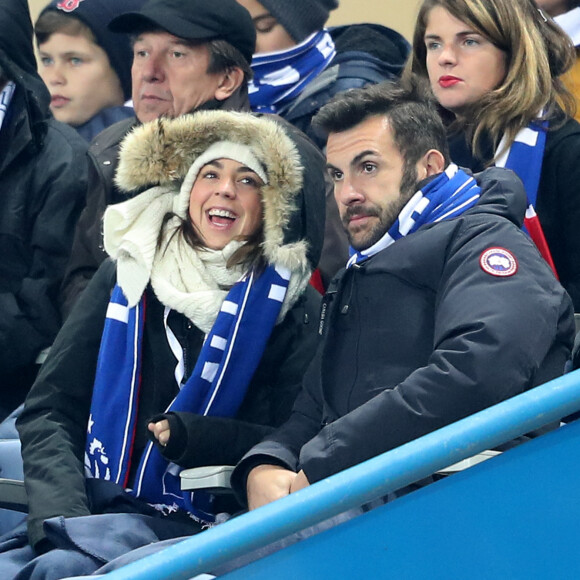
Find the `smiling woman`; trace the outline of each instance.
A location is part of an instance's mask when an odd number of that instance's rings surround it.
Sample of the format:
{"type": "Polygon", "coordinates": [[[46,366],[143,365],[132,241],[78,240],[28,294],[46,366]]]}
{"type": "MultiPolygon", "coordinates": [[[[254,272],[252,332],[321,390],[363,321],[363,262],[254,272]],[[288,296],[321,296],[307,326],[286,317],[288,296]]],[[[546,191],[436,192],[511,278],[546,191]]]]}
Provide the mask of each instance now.
{"type": "MultiPolygon", "coordinates": [[[[83,516],[90,530],[103,516],[91,517],[92,506],[110,502],[104,509],[114,530],[128,524],[132,529],[129,548],[151,542],[152,532],[172,537],[196,533],[219,512],[240,510],[239,506],[180,491],[178,468],[236,463],[254,443],[287,418],[306,368],[316,349],[320,295],[307,283],[321,253],[325,196],[322,156],[308,140],[274,119],[224,111],[203,111],[173,119],[161,119],[136,127],[122,142],[116,181],[123,192],[140,194],[107,209],[104,220],[104,245],[112,259],[104,262],[70,315],[48,357],[19,420],[29,504],[29,538],[34,547],[46,546],[43,521],[54,516],[83,516]],[[75,472],[74,482],[67,480],[67,494],[63,494],[59,474],[75,472]],[[124,509],[139,513],[138,524],[124,509]],[[169,516],[161,519],[152,504],[169,516]]],[[[114,553],[123,553],[117,539],[91,532],[90,542],[115,542],[114,553]]],[[[74,574],[93,572],[99,565],[89,557],[74,574]]]]}
{"type": "MultiPolygon", "coordinates": [[[[229,265],[238,264],[229,275],[234,282],[253,264],[280,260],[276,256],[285,255],[292,246],[283,245],[283,232],[292,210],[293,192],[301,182],[301,171],[293,148],[278,125],[247,115],[226,114],[223,118],[215,112],[152,122],[135,129],[122,144],[116,182],[121,189],[130,192],[149,187],[146,191],[132,200],[111,206],[105,215],[104,241],[108,254],[125,256],[120,236],[125,236],[126,219],[153,220],[151,234],[158,242],[157,253],[164,258],[179,238],[194,250],[191,254],[210,255],[220,251],[229,265]],[[175,175],[181,176],[179,191],[174,191],[175,175]],[[153,185],[163,187],[171,182],[169,195],[159,195],[167,191],[153,185]],[[210,135],[202,135],[205,126],[210,135]],[[217,118],[216,124],[205,121],[217,118]],[[258,144],[257,136],[265,141],[258,144]],[[229,121],[233,128],[226,130],[229,121]]],[[[302,274],[310,270],[303,255],[299,261],[302,274]]],[[[302,289],[305,281],[301,275],[296,277],[302,289]]],[[[292,263],[299,256],[293,251],[292,263]]]]}

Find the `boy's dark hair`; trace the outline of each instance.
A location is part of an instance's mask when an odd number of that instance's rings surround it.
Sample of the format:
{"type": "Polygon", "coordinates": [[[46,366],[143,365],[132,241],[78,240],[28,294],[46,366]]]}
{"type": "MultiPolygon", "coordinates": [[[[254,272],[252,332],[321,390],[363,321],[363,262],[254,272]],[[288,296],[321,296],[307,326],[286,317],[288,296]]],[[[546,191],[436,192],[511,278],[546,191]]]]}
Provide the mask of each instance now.
{"type": "Polygon", "coordinates": [[[85,35],[93,43],[98,44],[96,37],[90,28],[84,23],[76,17],[68,15],[65,13],[50,10],[42,13],[36,22],[34,28],[34,32],[37,44],[40,45],[48,41],[51,36],[56,33],[60,33],[71,36],[85,35]]]}
{"type": "Polygon", "coordinates": [[[450,162],[445,128],[437,109],[436,103],[426,82],[411,74],[406,80],[390,81],[357,89],[353,89],[341,93],[320,109],[312,122],[315,127],[325,133],[339,133],[350,129],[372,117],[383,116],[388,118],[395,144],[405,160],[405,167],[414,166],[429,149],[436,149],[444,155],[446,165],[450,162]]]}
{"type": "Polygon", "coordinates": [[[34,25],[34,29],[37,45],[41,45],[48,41],[53,34],[60,33],[69,36],[83,36],[105,51],[111,67],[119,79],[125,100],[131,99],[131,69],[133,56],[128,36],[114,33],[108,29],[108,21],[122,11],[139,7],[145,0],[85,0],[67,5],[61,0],[51,0],[40,13],[34,25]]]}

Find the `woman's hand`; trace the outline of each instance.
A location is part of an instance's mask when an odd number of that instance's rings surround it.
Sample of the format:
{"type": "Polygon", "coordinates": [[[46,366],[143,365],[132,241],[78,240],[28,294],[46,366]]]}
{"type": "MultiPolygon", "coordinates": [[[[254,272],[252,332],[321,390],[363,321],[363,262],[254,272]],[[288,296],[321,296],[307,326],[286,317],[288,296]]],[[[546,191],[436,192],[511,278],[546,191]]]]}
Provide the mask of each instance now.
{"type": "Polygon", "coordinates": [[[164,447],[166,446],[169,440],[170,434],[170,429],[168,420],[165,419],[155,423],[152,422],[148,424],[148,428],[150,432],[152,432],[157,441],[164,447]]]}

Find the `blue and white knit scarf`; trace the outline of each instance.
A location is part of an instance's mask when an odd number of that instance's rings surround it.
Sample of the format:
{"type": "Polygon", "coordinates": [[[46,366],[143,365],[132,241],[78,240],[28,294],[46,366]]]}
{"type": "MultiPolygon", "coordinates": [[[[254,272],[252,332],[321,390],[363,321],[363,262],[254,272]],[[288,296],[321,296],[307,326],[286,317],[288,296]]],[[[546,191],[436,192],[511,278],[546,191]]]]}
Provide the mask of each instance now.
{"type": "Polygon", "coordinates": [[[255,77],[249,84],[249,97],[252,111],[258,112],[283,114],[285,110],[313,79],[317,77],[325,69],[336,54],[334,42],[326,29],[312,35],[300,44],[288,50],[254,56],[251,65],[255,77]]]}
{"type": "Polygon", "coordinates": [[[540,180],[546,140],[546,135],[548,128],[548,121],[532,123],[518,132],[510,148],[505,149],[505,138],[500,143],[497,151],[502,153],[497,157],[495,165],[513,170],[522,181],[527,195],[528,205],[524,220],[524,230],[528,233],[535,244],[556,275],[556,269],[539,219],[535,210],[540,180]]]}
{"type": "MultiPolygon", "coordinates": [[[[209,519],[208,514],[200,514],[192,505],[191,493],[181,492],[177,466],[166,461],[152,443],[148,444],[141,458],[131,457],[136,422],[141,376],[141,349],[146,306],[144,298],[131,309],[120,287],[116,285],[109,305],[99,354],[87,438],[85,461],[89,476],[113,481],[126,488],[131,462],[140,461],[132,494],[161,509],[185,509],[205,519],[209,519]]],[[[290,279],[290,271],[269,265],[259,277],[250,274],[233,286],[223,303],[213,326],[205,341],[193,372],[167,410],[192,412],[201,415],[234,416],[243,400],[247,389],[277,319],[290,279]]]]}
{"type": "Polygon", "coordinates": [[[381,239],[369,248],[353,254],[347,263],[348,268],[369,258],[386,248],[399,239],[418,230],[421,226],[442,221],[456,217],[475,205],[480,198],[480,188],[473,177],[469,176],[454,164],[450,164],[444,172],[431,181],[422,189],[416,192],[400,212],[398,218],[381,239]]]}

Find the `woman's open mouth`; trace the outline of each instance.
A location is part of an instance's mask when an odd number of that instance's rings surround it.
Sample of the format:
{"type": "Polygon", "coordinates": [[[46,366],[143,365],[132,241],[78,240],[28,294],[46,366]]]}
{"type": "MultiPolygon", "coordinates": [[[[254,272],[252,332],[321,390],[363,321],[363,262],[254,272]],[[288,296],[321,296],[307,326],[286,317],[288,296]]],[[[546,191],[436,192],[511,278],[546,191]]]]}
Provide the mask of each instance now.
{"type": "Polygon", "coordinates": [[[211,208],[207,213],[208,219],[212,225],[221,228],[226,228],[231,226],[235,221],[238,218],[237,214],[225,209],[211,208]]]}

